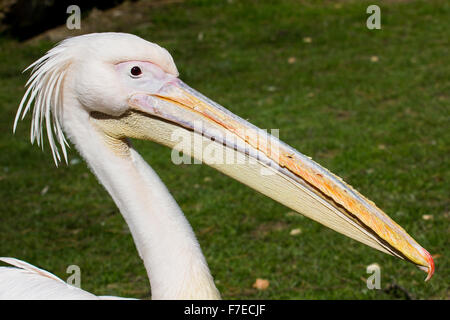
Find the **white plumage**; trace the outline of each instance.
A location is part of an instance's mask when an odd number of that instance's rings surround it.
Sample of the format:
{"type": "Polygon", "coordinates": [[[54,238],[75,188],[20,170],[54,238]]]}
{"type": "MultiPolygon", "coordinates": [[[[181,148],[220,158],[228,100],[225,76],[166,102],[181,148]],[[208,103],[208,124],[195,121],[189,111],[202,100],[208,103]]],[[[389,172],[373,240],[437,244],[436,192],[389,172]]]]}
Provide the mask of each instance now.
{"type": "Polygon", "coordinates": [[[48,299],[100,299],[92,294],[73,286],[69,285],[59,278],[52,274],[44,270],[38,268],[18,259],[10,258],[0,258],[0,260],[16,267],[0,267],[0,282],[2,288],[9,288],[6,290],[0,290],[0,299],[21,299],[25,300],[48,299]]]}
{"type": "Polygon", "coordinates": [[[2,287],[7,287],[9,290],[0,290],[0,300],[8,299],[21,300],[107,300],[124,299],[128,300],[130,298],[125,298],[110,296],[96,296],[77,287],[68,284],[54,275],[46,271],[23,261],[13,258],[5,257],[1,257],[0,260],[15,267],[0,267],[0,282],[2,287]]]}

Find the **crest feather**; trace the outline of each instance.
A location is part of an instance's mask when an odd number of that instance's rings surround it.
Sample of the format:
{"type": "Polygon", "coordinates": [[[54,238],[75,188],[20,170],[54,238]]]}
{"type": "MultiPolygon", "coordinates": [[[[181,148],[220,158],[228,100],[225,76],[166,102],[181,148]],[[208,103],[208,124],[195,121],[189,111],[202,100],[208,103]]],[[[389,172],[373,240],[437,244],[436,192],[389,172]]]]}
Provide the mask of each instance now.
{"type": "Polygon", "coordinates": [[[13,133],[16,130],[19,119],[22,121],[33,105],[30,138],[32,144],[37,140],[37,144],[43,148],[44,122],[45,121],[46,133],[54,161],[57,167],[61,159],[60,150],[62,153],[65,161],[67,164],[67,152],[66,147],[68,144],[66,140],[61,126],[62,94],[62,85],[67,67],[70,63],[70,59],[68,55],[64,54],[66,50],[65,41],[48,51],[46,55],[37,60],[25,69],[24,72],[32,68],[31,76],[26,84],[27,89],[20,103],[14,122],[13,133]]]}

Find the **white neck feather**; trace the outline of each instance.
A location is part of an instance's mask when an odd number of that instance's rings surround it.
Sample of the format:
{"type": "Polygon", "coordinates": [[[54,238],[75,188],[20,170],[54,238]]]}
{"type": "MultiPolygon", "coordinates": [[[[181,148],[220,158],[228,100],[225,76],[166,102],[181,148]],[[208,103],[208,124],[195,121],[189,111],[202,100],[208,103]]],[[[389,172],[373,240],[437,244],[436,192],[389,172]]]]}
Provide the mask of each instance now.
{"type": "Polygon", "coordinates": [[[101,135],[89,120],[89,114],[81,108],[66,108],[63,121],[65,130],[71,140],[85,159],[94,173],[112,197],[129,226],[139,253],[144,262],[150,280],[153,299],[219,299],[220,295],[216,287],[193,231],[181,210],[159,177],[134,149],[130,148],[130,154],[126,156],[117,155],[105,142],[101,135]]]}

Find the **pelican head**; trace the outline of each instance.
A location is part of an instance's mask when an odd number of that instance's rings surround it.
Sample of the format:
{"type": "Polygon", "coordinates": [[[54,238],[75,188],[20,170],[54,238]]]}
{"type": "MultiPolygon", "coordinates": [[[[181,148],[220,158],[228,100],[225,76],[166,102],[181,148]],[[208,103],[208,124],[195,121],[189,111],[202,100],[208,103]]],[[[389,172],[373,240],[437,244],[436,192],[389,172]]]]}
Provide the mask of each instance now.
{"type": "Polygon", "coordinates": [[[91,133],[83,139],[76,139],[78,132],[90,130],[100,137],[109,150],[117,156],[127,158],[132,147],[129,138],[151,140],[175,149],[204,162],[222,172],[300,213],[334,230],[376,249],[411,262],[428,273],[427,280],[435,272],[432,256],[423,248],[402,228],[372,202],[332,173],[291,147],[239,117],[196,91],[179,79],[177,68],[170,54],[164,48],[133,35],[116,33],[103,33],[79,36],[65,40],[29,67],[33,69],[26,92],[18,110],[14,126],[31,108],[33,113],[31,132],[31,140],[42,144],[44,125],[56,164],[63,159],[67,159],[65,135],[80,149],[89,143],[91,133]]]}

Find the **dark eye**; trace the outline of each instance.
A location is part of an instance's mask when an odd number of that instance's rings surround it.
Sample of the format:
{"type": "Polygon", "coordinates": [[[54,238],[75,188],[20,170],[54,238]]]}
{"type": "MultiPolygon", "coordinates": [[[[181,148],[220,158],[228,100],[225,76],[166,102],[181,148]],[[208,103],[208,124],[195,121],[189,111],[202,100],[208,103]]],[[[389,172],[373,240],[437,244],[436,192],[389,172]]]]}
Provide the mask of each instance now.
{"type": "Polygon", "coordinates": [[[142,74],[142,71],[140,67],[136,66],[135,66],[131,68],[130,72],[132,76],[138,76],[142,74]]]}

